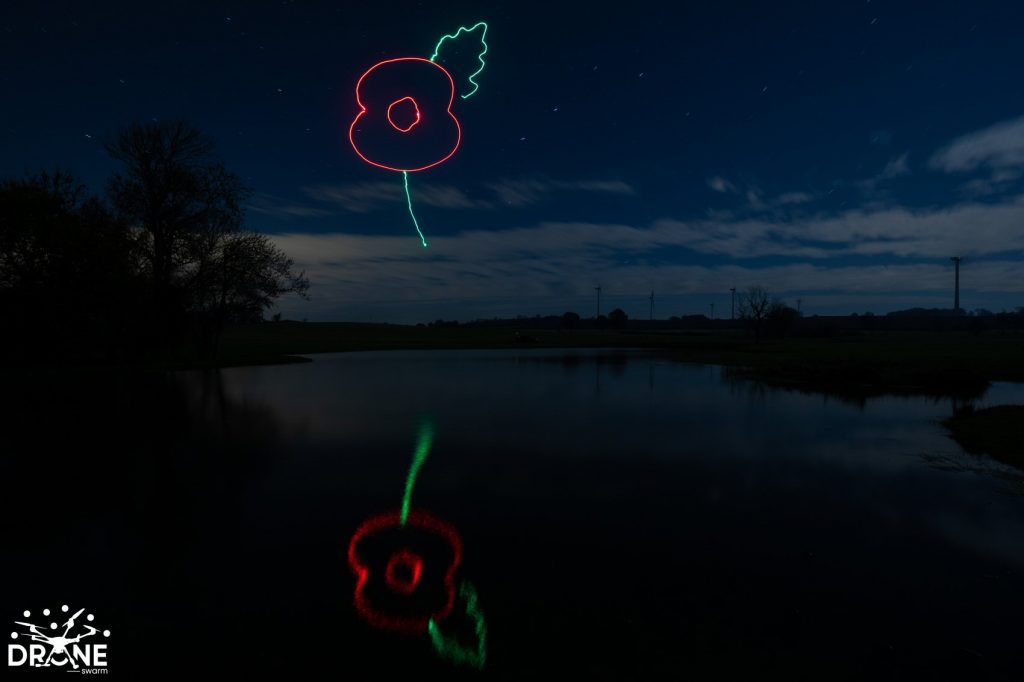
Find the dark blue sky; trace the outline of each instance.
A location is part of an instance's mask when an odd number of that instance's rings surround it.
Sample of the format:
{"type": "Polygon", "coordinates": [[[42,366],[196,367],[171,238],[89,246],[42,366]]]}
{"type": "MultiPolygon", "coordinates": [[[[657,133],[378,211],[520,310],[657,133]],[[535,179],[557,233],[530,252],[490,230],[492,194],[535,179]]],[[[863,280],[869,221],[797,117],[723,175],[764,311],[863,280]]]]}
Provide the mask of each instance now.
{"type": "MultiPolygon", "coordinates": [[[[215,138],[226,164],[250,185],[249,226],[270,233],[312,275],[312,301],[282,303],[286,317],[409,321],[593,310],[593,286],[603,285],[606,310],[619,305],[633,316],[646,316],[648,293],[655,289],[659,316],[728,310],[729,286],[765,285],[809,314],[951,306],[952,268],[947,256],[964,254],[962,305],[998,310],[1024,304],[1024,50],[1021,45],[1024,10],[1011,3],[859,2],[818,3],[623,3],[614,7],[579,3],[199,3],[173,8],[111,3],[7,3],[0,11],[0,75],[5,95],[0,115],[0,174],[13,175],[58,165],[72,170],[98,192],[113,167],[101,145],[129,121],[186,117],[215,138]],[[482,19],[489,23],[487,63],[476,95],[452,107],[463,127],[463,145],[449,162],[409,177],[418,218],[432,246],[422,249],[405,210],[400,175],[365,165],[350,148],[345,131],[357,111],[353,87],[360,74],[382,58],[429,55],[440,36],[482,19]]],[[[461,87],[480,42],[463,35],[445,60],[461,87]]]]}

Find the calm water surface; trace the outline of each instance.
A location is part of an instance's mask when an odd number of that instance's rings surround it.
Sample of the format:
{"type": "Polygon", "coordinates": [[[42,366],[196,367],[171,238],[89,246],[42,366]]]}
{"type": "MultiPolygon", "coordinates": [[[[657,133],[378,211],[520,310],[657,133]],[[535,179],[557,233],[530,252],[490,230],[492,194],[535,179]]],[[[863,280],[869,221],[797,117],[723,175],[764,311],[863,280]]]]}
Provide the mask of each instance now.
{"type": "MultiPolygon", "coordinates": [[[[329,353],[307,363],[126,379],[95,376],[72,383],[39,382],[10,414],[13,439],[4,469],[8,499],[8,617],[28,608],[75,601],[109,617],[111,669],[333,671],[342,679],[382,679],[417,672],[479,676],[436,661],[426,636],[387,635],[367,628],[354,614],[345,546],[362,519],[399,507],[419,423],[430,418],[437,435],[414,488],[412,506],[432,511],[457,526],[465,545],[460,575],[476,585],[490,634],[485,677],[523,679],[548,671],[600,679],[702,678],[1024,680],[1024,485],[1020,473],[962,452],[937,422],[953,410],[949,400],[890,396],[857,403],[727,379],[718,367],[684,364],[639,351],[528,351],[329,353]]],[[[996,384],[977,404],[1024,403],[1024,385],[996,384]]]]}

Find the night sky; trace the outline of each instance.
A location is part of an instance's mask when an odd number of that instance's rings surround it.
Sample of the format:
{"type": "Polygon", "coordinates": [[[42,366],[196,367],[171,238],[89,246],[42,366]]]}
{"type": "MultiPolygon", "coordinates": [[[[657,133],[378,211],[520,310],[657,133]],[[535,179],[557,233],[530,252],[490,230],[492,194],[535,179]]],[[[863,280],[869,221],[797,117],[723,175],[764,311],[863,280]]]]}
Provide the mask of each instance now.
{"type": "MultiPolygon", "coordinates": [[[[102,147],[126,123],[185,117],[214,138],[225,163],[251,187],[248,226],[272,235],[312,279],[310,301],[283,300],[284,317],[412,322],[594,311],[594,286],[603,286],[603,312],[620,306],[632,317],[646,318],[652,288],[658,317],[729,310],[729,288],[762,285],[809,314],[881,312],[912,307],[952,307],[952,255],[962,255],[962,307],[1009,310],[1024,303],[1024,6],[1017,3],[858,2],[542,3],[266,2],[147,4],[13,2],[0,8],[0,176],[61,167],[73,171],[97,193],[114,167],[102,147]],[[371,167],[356,157],[345,133],[357,110],[353,88],[360,74],[382,58],[429,55],[442,35],[487,20],[489,50],[478,93],[452,107],[462,125],[462,146],[448,162],[409,177],[414,205],[431,247],[422,249],[406,211],[400,174],[371,167]]],[[[446,60],[460,88],[480,43],[464,35],[446,60]]]]}

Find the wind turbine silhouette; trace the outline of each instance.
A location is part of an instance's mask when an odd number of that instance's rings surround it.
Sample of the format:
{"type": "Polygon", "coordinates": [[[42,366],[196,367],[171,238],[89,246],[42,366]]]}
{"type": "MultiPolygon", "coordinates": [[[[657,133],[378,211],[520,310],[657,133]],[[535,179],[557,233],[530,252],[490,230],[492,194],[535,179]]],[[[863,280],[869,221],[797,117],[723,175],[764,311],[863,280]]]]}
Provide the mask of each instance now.
{"type": "Polygon", "coordinates": [[[955,263],[955,287],[954,308],[954,312],[958,313],[960,309],[959,296],[960,298],[959,285],[959,277],[960,263],[963,257],[959,256],[954,256],[949,259],[955,263]]]}

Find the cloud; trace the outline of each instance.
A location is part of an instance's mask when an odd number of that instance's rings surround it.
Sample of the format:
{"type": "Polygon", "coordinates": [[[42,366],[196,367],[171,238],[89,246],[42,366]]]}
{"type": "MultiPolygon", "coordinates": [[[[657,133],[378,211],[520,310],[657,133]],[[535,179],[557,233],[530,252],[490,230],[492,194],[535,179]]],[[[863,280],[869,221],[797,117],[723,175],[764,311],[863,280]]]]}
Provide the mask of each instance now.
{"type": "Polygon", "coordinates": [[[893,138],[892,131],[881,129],[872,132],[869,137],[870,143],[874,145],[887,145],[891,143],[893,138]]]}
{"type": "Polygon", "coordinates": [[[931,168],[947,172],[968,172],[984,167],[997,169],[1002,168],[1015,168],[1024,166],[1024,116],[1018,118],[1000,122],[983,129],[960,136],[935,153],[928,162],[931,168]]]}
{"type": "Polygon", "coordinates": [[[904,153],[890,159],[879,173],[871,177],[855,182],[854,186],[859,187],[868,198],[881,198],[885,196],[885,192],[880,189],[886,182],[895,178],[906,176],[911,173],[908,161],[909,153],[904,153]]]}
{"type": "MultiPolygon", "coordinates": [[[[521,207],[534,205],[549,197],[552,193],[569,191],[614,194],[627,196],[636,194],[634,188],[622,181],[605,179],[568,181],[539,178],[524,179],[509,179],[483,184],[497,196],[497,202],[471,196],[462,189],[451,185],[418,182],[410,184],[412,197],[415,203],[445,209],[491,209],[499,205],[521,207]]],[[[404,190],[400,182],[385,182],[381,181],[333,185],[319,185],[303,187],[302,191],[311,198],[321,202],[332,204],[349,212],[365,213],[393,204],[405,202],[404,190]]]]}
{"type": "Polygon", "coordinates": [[[888,179],[909,175],[910,171],[908,163],[908,152],[896,157],[890,159],[884,169],[877,177],[879,180],[888,179]]]}
{"type": "Polygon", "coordinates": [[[332,211],[319,207],[294,203],[276,196],[262,193],[256,193],[245,207],[248,211],[277,217],[290,218],[317,217],[331,215],[332,211]]]}
{"type": "MultiPolygon", "coordinates": [[[[302,191],[308,196],[318,201],[333,204],[347,211],[358,213],[365,213],[384,206],[405,201],[404,190],[400,183],[382,181],[335,185],[320,185],[303,187],[302,191]]],[[[410,186],[414,202],[440,208],[455,209],[488,208],[490,204],[484,201],[470,198],[459,188],[449,185],[426,183],[415,183],[410,186]]]]}
{"type": "Polygon", "coordinates": [[[573,181],[556,183],[556,187],[560,189],[610,193],[626,195],[635,195],[635,190],[631,185],[619,180],[584,180],[582,181],[573,181]]]}
{"type": "Polygon", "coordinates": [[[901,207],[850,210],[833,216],[819,216],[796,220],[771,220],[752,218],[728,221],[660,221],[653,227],[662,233],[671,234],[675,243],[701,253],[743,258],[774,256],[818,260],[852,256],[892,256],[904,258],[941,258],[953,253],[987,255],[1024,251],[1024,232],[1019,226],[1024,223],[1024,204],[1020,200],[996,205],[967,203],[945,208],[917,211],[901,207]]]}
{"type": "Polygon", "coordinates": [[[813,197],[810,193],[796,191],[794,192],[787,192],[782,194],[777,197],[777,202],[781,205],[796,205],[808,203],[813,201],[813,197]]]}
{"type": "Polygon", "coordinates": [[[507,179],[496,182],[486,183],[487,187],[496,194],[500,204],[519,207],[534,205],[548,198],[548,196],[557,192],[590,192],[631,196],[637,194],[631,185],[619,180],[578,180],[574,181],[554,180],[543,178],[525,178],[523,179],[507,179]]]}
{"type": "Polygon", "coordinates": [[[302,191],[308,196],[318,201],[335,204],[348,211],[362,213],[373,210],[382,204],[398,202],[402,199],[403,190],[398,184],[387,182],[365,182],[361,183],[342,185],[320,185],[303,187],[302,191]]]}
{"type": "Polygon", "coordinates": [[[756,211],[764,209],[766,205],[762,198],[762,194],[757,188],[747,189],[746,198],[751,208],[756,211]]]}
{"type": "Polygon", "coordinates": [[[726,218],[689,221],[664,219],[645,226],[575,222],[546,223],[502,231],[478,229],[432,239],[430,250],[423,250],[413,238],[369,235],[287,233],[272,237],[311,277],[313,301],[296,305],[292,316],[331,318],[359,303],[366,311],[375,306],[406,306],[420,320],[434,318],[426,304],[437,305],[438,315],[465,317],[467,310],[530,312],[540,305],[590,299],[595,282],[620,295],[637,296],[652,289],[676,296],[725,291],[731,286],[761,284],[775,291],[827,292],[840,297],[893,297],[895,292],[915,292],[917,305],[930,291],[940,306],[950,286],[949,254],[961,253],[968,257],[971,290],[1024,293],[1024,280],[1019,277],[1024,251],[1024,199],[996,205],[968,203],[923,212],[900,208],[849,211],[836,215],[789,219],[726,218]],[[712,265],[681,265],[666,255],[679,248],[718,257],[712,265]],[[752,259],[772,256],[783,258],[767,266],[752,259]],[[887,265],[862,257],[883,256],[896,260],[887,265]]]}
{"type": "Polygon", "coordinates": [[[739,187],[722,176],[714,176],[706,180],[708,186],[713,190],[720,193],[742,195],[747,204],[737,209],[756,212],[768,209],[773,209],[783,206],[792,206],[812,202],[814,197],[806,192],[796,191],[786,192],[774,197],[766,197],[766,193],[760,188],[754,185],[746,185],[745,189],[741,191],[739,187]]]}
{"type": "Polygon", "coordinates": [[[414,202],[421,203],[438,208],[453,209],[479,209],[490,208],[494,205],[486,200],[469,198],[464,191],[454,186],[428,183],[418,183],[412,187],[411,192],[414,202]]]}
{"type": "Polygon", "coordinates": [[[992,171],[989,177],[976,178],[965,183],[959,188],[962,193],[974,197],[983,197],[1001,194],[1012,188],[1024,175],[1024,170],[1008,169],[996,169],[992,171]]]}
{"type": "Polygon", "coordinates": [[[737,193],[738,191],[736,187],[731,182],[720,176],[715,176],[708,179],[707,182],[708,186],[715,191],[721,193],[737,193]]]}

